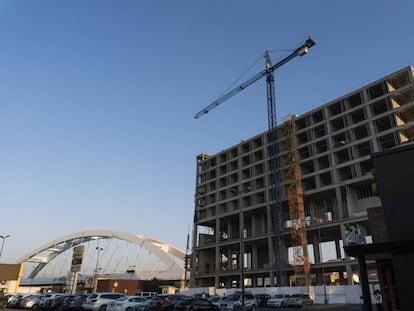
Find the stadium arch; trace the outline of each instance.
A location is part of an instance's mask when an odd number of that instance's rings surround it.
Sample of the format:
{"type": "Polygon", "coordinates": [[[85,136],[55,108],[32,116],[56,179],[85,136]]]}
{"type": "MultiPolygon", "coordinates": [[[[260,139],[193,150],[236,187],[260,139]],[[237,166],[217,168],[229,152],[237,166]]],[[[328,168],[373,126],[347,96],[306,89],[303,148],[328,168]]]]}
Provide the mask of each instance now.
{"type": "Polygon", "coordinates": [[[29,278],[33,278],[53,259],[64,252],[71,249],[76,246],[95,240],[104,239],[118,239],[130,242],[140,247],[142,247],[156,256],[170,269],[184,273],[184,263],[185,253],[177,248],[155,239],[139,235],[123,232],[107,230],[90,230],[71,234],[52,241],[44,245],[29,253],[18,261],[23,265],[24,263],[29,262],[37,264],[29,276],[29,278]],[[45,256],[38,256],[45,252],[49,253],[45,256]]]}

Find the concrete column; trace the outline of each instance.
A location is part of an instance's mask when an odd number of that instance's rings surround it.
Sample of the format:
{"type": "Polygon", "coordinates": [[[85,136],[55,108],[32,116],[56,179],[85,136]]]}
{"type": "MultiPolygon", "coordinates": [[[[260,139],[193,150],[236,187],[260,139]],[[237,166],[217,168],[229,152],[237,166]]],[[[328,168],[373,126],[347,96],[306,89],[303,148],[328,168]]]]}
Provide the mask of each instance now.
{"type": "Polygon", "coordinates": [[[257,261],[258,263],[257,254],[257,248],[256,244],[253,244],[252,247],[252,269],[257,269],[258,267],[257,261]]]}
{"type": "MultiPolygon", "coordinates": [[[[352,268],[350,264],[346,264],[345,267],[346,267],[347,277],[347,284],[349,285],[353,285],[353,279],[352,281],[353,273],[352,268]]],[[[342,241],[346,241],[345,226],[346,225],[342,224],[340,226],[341,233],[341,237],[342,241]]],[[[349,257],[345,252],[345,258],[349,258],[349,257]]],[[[338,258],[340,258],[339,256],[338,258]]],[[[338,243],[339,245],[339,242],[338,243]]]]}
{"type": "MultiPolygon", "coordinates": [[[[337,215],[338,219],[343,219],[344,217],[344,213],[342,201],[342,196],[340,187],[336,187],[335,190],[336,194],[337,208],[337,215]]],[[[348,213],[349,215],[349,212],[348,213]]]]}
{"type": "Polygon", "coordinates": [[[269,275],[270,281],[270,286],[273,287],[276,285],[274,281],[275,279],[275,269],[274,271],[275,266],[275,262],[274,249],[273,245],[272,238],[268,238],[268,244],[269,254],[268,261],[271,268],[272,266],[272,268],[269,275]]]}
{"type": "MultiPolygon", "coordinates": [[[[368,121],[367,125],[368,127],[368,134],[370,137],[374,137],[374,136],[377,132],[376,127],[373,121],[372,120],[373,114],[371,110],[370,105],[365,105],[363,109],[368,121]]],[[[370,142],[371,142],[371,147],[373,152],[378,152],[380,151],[380,147],[379,146],[378,141],[376,138],[372,138],[370,142]]]]}
{"type": "Polygon", "coordinates": [[[315,263],[319,263],[321,262],[320,249],[319,245],[320,241],[318,235],[319,234],[313,234],[313,243],[314,251],[315,263]]]}
{"type": "Polygon", "coordinates": [[[342,255],[341,254],[341,247],[339,242],[341,241],[338,240],[333,241],[335,242],[336,256],[339,260],[340,259],[342,255]]]}

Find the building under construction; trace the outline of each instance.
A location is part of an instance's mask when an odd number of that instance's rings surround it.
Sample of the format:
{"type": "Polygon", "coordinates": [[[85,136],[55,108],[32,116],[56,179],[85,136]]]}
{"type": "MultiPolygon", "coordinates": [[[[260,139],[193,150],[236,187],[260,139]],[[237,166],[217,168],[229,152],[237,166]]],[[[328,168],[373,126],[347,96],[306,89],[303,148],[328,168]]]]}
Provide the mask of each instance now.
{"type": "Polygon", "coordinates": [[[288,117],[277,128],[277,167],[272,166],[272,136],[269,130],[213,155],[201,154],[197,157],[193,243],[191,261],[191,279],[190,286],[240,287],[290,286],[316,284],[352,284],[357,281],[358,267],[357,259],[346,256],[343,250],[343,241],[347,241],[350,228],[370,244],[367,210],[381,206],[381,202],[372,188],[372,167],[371,154],[401,145],[414,140],[414,68],[408,67],[365,86],[302,115],[288,117]],[[275,219],[275,208],[280,208],[282,216],[279,227],[275,219]],[[276,198],[271,194],[274,188],[278,189],[276,198]]]}

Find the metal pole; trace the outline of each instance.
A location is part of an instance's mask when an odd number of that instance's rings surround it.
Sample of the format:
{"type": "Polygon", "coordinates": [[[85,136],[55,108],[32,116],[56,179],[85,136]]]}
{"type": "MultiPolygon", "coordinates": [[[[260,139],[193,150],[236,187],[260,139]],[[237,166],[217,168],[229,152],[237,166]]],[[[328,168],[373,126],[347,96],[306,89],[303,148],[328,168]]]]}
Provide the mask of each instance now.
{"type": "Polygon", "coordinates": [[[5,240],[9,237],[11,236],[9,235],[4,235],[6,236],[0,235],[0,237],[2,240],[2,245],[0,251],[0,257],[1,259],[1,255],[2,255],[5,242],[5,240]]]}
{"type": "Polygon", "coordinates": [[[99,260],[100,252],[104,249],[97,246],[96,249],[98,253],[97,252],[97,257],[96,266],[94,272],[94,284],[93,291],[96,292],[97,288],[97,279],[99,260]]]}

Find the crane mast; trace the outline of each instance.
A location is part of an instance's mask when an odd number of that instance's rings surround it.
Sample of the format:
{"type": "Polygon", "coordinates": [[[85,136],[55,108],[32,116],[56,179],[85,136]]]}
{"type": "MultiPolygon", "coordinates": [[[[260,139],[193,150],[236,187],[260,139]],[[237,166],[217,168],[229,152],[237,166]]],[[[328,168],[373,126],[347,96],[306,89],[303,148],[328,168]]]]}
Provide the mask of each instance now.
{"type": "MultiPolygon", "coordinates": [[[[271,206],[274,230],[275,236],[274,241],[275,263],[277,286],[287,286],[286,273],[286,263],[285,248],[283,236],[283,222],[281,176],[280,162],[278,157],[279,151],[279,140],[276,119],[275,90],[274,85],[274,71],[296,57],[305,55],[311,47],[315,45],[314,40],[309,37],[305,42],[286,57],[277,63],[272,65],[269,53],[265,51],[266,68],[227,93],[218,98],[209,105],[197,113],[194,118],[199,118],[257,81],[266,76],[268,121],[269,147],[269,163],[271,179],[270,187],[271,189],[271,206]]],[[[299,242],[302,249],[306,249],[307,240],[304,234],[303,219],[304,212],[302,191],[300,178],[300,174],[292,174],[294,177],[295,191],[288,191],[289,216],[300,215],[299,219],[301,232],[303,234],[297,235],[292,232],[292,240],[296,247],[299,242]],[[291,198],[296,195],[297,201],[291,198]]],[[[298,269],[298,260],[294,255],[295,274],[300,271],[305,275],[307,286],[309,281],[310,269],[309,261],[306,250],[302,257],[302,269],[298,269]]],[[[288,164],[296,171],[300,167],[296,161],[288,164]]],[[[287,139],[289,147],[294,148],[292,144],[293,138],[291,136],[282,138],[287,139]]],[[[287,182],[289,187],[294,182],[287,182]]],[[[287,154],[294,152],[292,149],[287,154]]]]}

